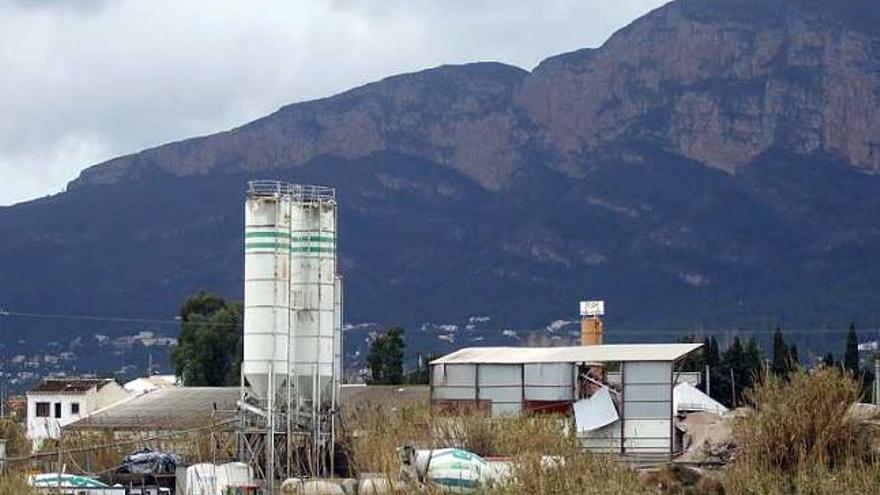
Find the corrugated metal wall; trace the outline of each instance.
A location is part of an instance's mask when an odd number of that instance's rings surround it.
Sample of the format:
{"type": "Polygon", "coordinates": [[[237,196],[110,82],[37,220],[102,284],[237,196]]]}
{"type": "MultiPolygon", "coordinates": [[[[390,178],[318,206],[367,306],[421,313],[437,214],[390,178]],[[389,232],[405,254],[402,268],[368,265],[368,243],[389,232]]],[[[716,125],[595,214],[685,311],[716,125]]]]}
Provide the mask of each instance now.
{"type": "Polygon", "coordinates": [[[432,400],[435,404],[453,406],[460,400],[462,406],[466,406],[468,402],[479,407],[489,407],[493,415],[508,414],[518,414],[527,409],[539,410],[545,405],[551,406],[572,402],[574,392],[573,379],[573,366],[568,363],[552,363],[548,364],[442,364],[432,365],[432,400]]]}
{"type": "MultiPolygon", "coordinates": [[[[432,366],[431,399],[435,406],[462,407],[476,407],[490,410],[493,415],[518,414],[525,410],[539,410],[573,402],[575,391],[574,381],[575,367],[572,363],[548,363],[542,364],[440,364],[432,366]]],[[[580,445],[593,452],[622,453],[635,455],[656,454],[671,455],[673,448],[673,415],[672,410],[673,362],[621,362],[624,385],[618,406],[621,419],[607,426],[591,432],[579,434],[580,445]]]]}
{"type": "Polygon", "coordinates": [[[622,413],[624,422],[623,433],[623,446],[626,454],[672,453],[672,362],[628,362],[623,364],[624,383],[622,413]]]}
{"type": "Polygon", "coordinates": [[[673,449],[672,396],[672,362],[622,362],[622,379],[625,384],[622,391],[622,400],[619,404],[620,420],[598,430],[578,434],[581,446],[591,451],[603,453],[623,453],[628,455],[671,454],[673,449]]]}

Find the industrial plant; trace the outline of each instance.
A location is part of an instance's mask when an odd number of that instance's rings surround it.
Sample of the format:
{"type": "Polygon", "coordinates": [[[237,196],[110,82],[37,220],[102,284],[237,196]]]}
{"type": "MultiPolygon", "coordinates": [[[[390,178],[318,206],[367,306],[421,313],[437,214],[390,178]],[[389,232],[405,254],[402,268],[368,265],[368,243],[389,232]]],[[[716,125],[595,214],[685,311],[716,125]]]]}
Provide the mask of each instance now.
{"type": "Polygon", "coordinates": [[[333,471],[335,436],[342,371],[342,279],[337,270],[337,203],[334,189],[320,186],[298,185],[274,181],[253,181],[248,184],[245,213],[244,341],[240,397],[240,448],[242,457],[252,466],[257,477],[266,481],[271,493],[275,479],[299,475],[321,476],[333,471]]]}
{"type": "MultiPolygon", "coordinates": [[[[185,387],[174,377],[149,377],[119,386],[112,380],[58,380],[45,382],[28,394],[28,431],[36,448],[48,438],[61,443],[66,432],[133,445],[142,437],[179,439],[174,451],[137,450],[124,457],[122,471],[104,477],[112,486],[93,480],[94,488],[76,493],[122,493],[247,494],[303,493],[305,485],[355,474],[339,439],[346,432],[342,412],[376,391],[383,407],[392,409],[405,403],[426,405],[431,415],[429,430],[451,429],[441,445],[394,445],[387,449],[400,455],[401,476],[448,491],[473,490],[480,484],[510,481],[510,459],[486,460],[459,447],[457,420],[475,416],[486,422],[546,416],[575,427],[568,436],[577,450],[640,463],[669,462],[688,448],[681,415],[692,412],[721,416],[727,409],[693,386],[704,380],[701,372],[683,372],[681,362],[704,345],[700,343],[654,344],[605,344],[604,300],[580,301],[580,344],[555,347],[465,347],[427,363],[427,386],[389,387],[343,384],[343,288],[338,259],[338,204],[334,188],[273,181],[252,181],[247,184],[244,205],[244,283],[242,357],[238,387],[185,387]],[[195,444],[206,436],[210,439],[210,463],[195,444]],[[147,490],[147,479],[157,491],[147,490]]],[[[61,460],[57,471],[32,477],[31,486],[50,491],[72,482],[61,460]]],[[[391,493],[375,488],[388,480],[368,476],[355,482],[360,493],[391,493]]],[[[313,485],[315,493],[343,493],[325,485],[313,485]]]]}

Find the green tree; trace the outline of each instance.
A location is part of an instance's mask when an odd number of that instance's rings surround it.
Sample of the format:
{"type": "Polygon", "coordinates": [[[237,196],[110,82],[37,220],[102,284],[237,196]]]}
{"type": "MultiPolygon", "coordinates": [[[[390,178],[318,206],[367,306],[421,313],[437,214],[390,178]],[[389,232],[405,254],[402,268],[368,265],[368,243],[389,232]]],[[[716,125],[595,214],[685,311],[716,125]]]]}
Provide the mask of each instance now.
{"type": "Polygon", "coordinates": [[[789,372],[796,370],[799,366],[799,359],[798,350],[796,344],[792,343],[790,346],[788,356],[789,372]]]}
{"type": "Polygon", "coordinates": [[[843,365],[848,370],[855,374],[859,372],[860,366],[858,348],[858,335],[857,335],[854,323],[851,323],[846,338],[846,342],[843,365]]]}
{"type": "Polygon", "coordinates": [[[774,374],[781,376],[786,375],[790,367],[789,362],[789,354],[790,350],[785,340],[780,326],[777,325],[773,335],[772,346],[773,355],[772,356],[771,369],[774,374]]]}
{"type": "Polygon", "coordinates": [[[735,407],[738,402],[740,395],[739,391],[742,389],[742,373],[744,358],[744,352],[741,341],[737,335],[726,350],[722,353],[720,371],[723,378],[722,382],[726,385],[723,387],[724,395],[721,396],[722,402],[731,407],[735,407]]]}
{"type": "Polygon", "coordinates": [[[428,363],[440,356],[438,356],[433,353],[429,353],[427,357],[424,360],[420,354],[417,368],[412,372],[407,374],[404,378],[404,383],[414,385],[426,385],[430,383],[429,373],[430,367],[428,363]]]}
{"type": "Polygon", "coordinates": [[[743,373],[745,382],[747,382],[749,387],[753,384],[755,377],[762,371],[763,365],[763,353],[754,338],[749,338],[745,347],[743,363],[744,369],[743,373]]]}
{"type": "Polygon", "coordinates": [[[367,358],[367,363],[371,376],[370,383],[377,384],[402,384],[404,379],[403,366],[404,332],[403,327],[392,327],[385,333],[376,337],[372,343],[367,358]]]}
{"type": "Polygon", "coordinates": [[[227,302],[225,299],[215,294],[205,291],[200,291],[186,298],[178,313],[178,318],[182,321],[187,321],[190,316],[195,314],[208,315],[212,314],[226,306],[227,302]]]}
{"type": "Polygon", "coordinates": [[[715,337],[713,336],[704,341],[706,350],[705,355],[706,364],[712,367],[717,367],[720,363],[721,360],[720,355],[720,351],[718,343],[715,337]]]}
{"type": "Polygon", "coordinates": [[[836,366],[836,363],[833,355],[830,351],[825,354],[825,355],[822,360],[822,364],[827,367],[832,367],[836,366]]]}
{"type": "Polygon", "coordinates": [[[741,339],[737,335],[721,357],[721,364],[717,367],[718,373],[712,373],[712,387],[713,397],[729,406],[735,406],[741,404],[741,399],[744,391],[752,386],[756,377],[762,372],[763,353],[755,340],[751,337],[744,345],[741,339]]]}
{"type": "Polygon", "coordinates": [[[171,360],[177,374],[186,386],[215,386],[236,385],[239,381],[242,352],[242,332],[243,312],[241,303],[228,301],[219,296],[202,291],[188,298],[183,304],[180,311],[181,329],[177,346],[172,349],[171,360]]]}
{"type": "MultiPolygon", "coordinates": [[[[708,351],[706,344],[699,351],[689,355],[679,363],[679,369],[683,371],[692,372],[701,372],[704,370],[706,363],[706,354],[708,351]]],[[[694,343],[698,341],[695,335],[686,335],[680,339],[680,342],[685,343],[694,343]]]]}

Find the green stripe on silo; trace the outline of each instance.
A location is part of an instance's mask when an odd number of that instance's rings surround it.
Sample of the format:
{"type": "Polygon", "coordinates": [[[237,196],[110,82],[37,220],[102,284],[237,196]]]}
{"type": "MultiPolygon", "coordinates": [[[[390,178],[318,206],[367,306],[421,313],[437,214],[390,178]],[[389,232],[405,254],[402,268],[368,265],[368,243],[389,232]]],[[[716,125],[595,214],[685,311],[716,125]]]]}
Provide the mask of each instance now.
{"type": "Polygon", "coordinates": [[[287,251],[295,253],[330,253],[335,252],[335,247],[303,246],[290,246],[285,243],[261,242],[245,243],[245,250],[262,250],[266,249],[278,251],[287,251]]]}
{"type": "Polygon", "coordinates": [[[248,238],[262,237],[271,238],[291,238],[290,234],[286,232],[272,231],[250,231],[245,233],[245,237],[248,238]]]}
{"type": "Polygon", "coordinates": [[[291,238],[292,242],[306,242],[304,241],[313,242],[333,242],[335,241],[334,237],[330,236],[308,235],[306,236],[295,236],[291,238]]]}
{"type": "Polygon", "coordinates": [[[336,248],[328,247],[291,247],[291,252],[300,253],[324,253],[322,252],[330,253],[334,252],[336,248]]]}
{"type": "Polygon", "coordinates": [[[251,243],[245,243],[245,250],[254,249],[266,249],[281,250],[285,250],[289,249],[288,243],[276,242],[255,242],[251,243]]]}

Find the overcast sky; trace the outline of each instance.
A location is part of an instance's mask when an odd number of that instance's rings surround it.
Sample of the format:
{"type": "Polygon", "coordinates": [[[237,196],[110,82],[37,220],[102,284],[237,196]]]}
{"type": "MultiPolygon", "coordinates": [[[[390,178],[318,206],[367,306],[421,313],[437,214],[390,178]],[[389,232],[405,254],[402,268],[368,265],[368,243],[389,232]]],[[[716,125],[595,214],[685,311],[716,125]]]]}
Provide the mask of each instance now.
{"type": "Polygon", "coordinates": [[[0,206],[59,192],[83,168],[110,158],[168,142],[225,130],[270,113],[284,104],[326,96],[390,75],[444,64],[494,60],[532,69],[542,58],[574,49],[599,46],[612,33],[666,0],[315,0],[243,1],[195,0],[0,0],[0,206]]]}

